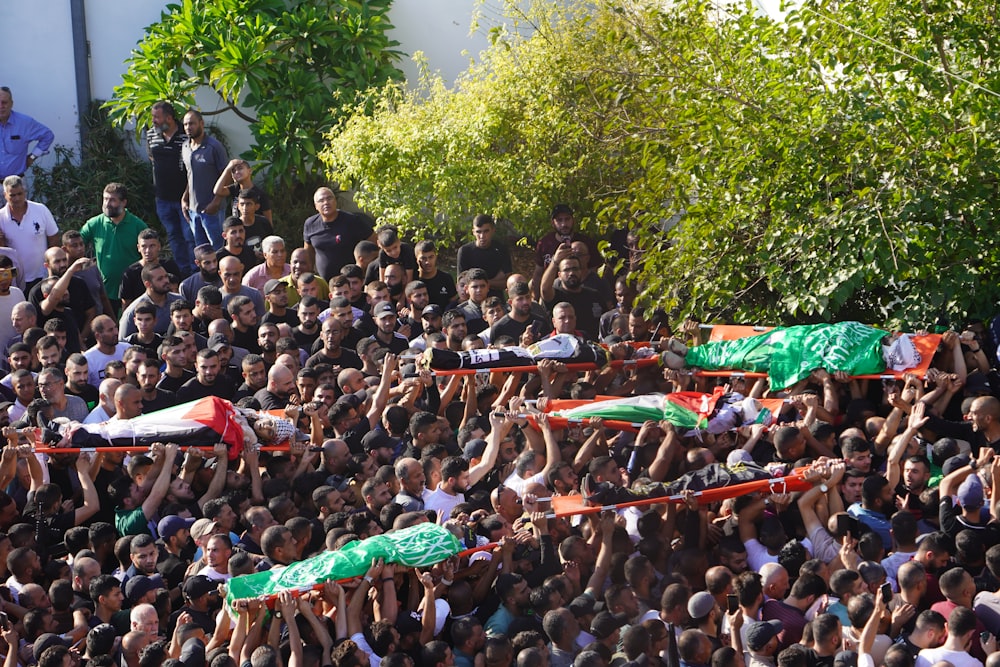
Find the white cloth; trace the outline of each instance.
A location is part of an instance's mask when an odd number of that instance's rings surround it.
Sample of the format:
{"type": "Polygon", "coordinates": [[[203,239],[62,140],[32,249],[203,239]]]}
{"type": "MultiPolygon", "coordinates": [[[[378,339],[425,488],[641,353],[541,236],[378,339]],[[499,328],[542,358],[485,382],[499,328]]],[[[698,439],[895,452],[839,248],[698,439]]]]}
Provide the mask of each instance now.
{"type": "Polygon", "coordinates": [[[536,483],[540,484],[544,483],[544,475],[541,473],[537,473],[526,479],[521,478],[517,473],[512,473],[507,479],[502,482],[504,486],[513,490],[520,496],[523,496],[523,489],[530,483],[536,483]]]}
{"type": "Polygon", "coordinates": [[[99,403],[90,413],[83,422],[85,424],[98,424],[110,420],[113,415],[109,415],[99,403]]]}
{"type": "Polygon", "coordinates": [[[0,230],[7,238],[8,246],[17,251],[19,259],[24,270],[24,278],[27,283],[47,277],[47,272],[44,266],[44,254],[48,247],[48,236],[55,236],[60,232],[50,210],[43,204],[28,200],[27,210],[20,223],[16,222],[12,219],[9,204],[0,209],[0,230]]]}
{"type": "Polygon", "coordinates": [[[87,360],[88,364],[88,383],[94,387],[98,387],[105,376],[105,366],[112,361],[122,361],[125,351],[131,347],[128,343],[121,341],[116,344],[114,353],[108,354],[102,352],[96,345],[90,348],[83,353],[87,360]]]}
{"type": "Polygon", "coordinates": [[[465,502],[464,494],[459,493],[454,496],[442,490],[440,486],[435,490],[427,494],[424,500],[426,510],[438,512],[439,520],[441,524],[448,520],[450,514],[453,508],[457,505],[465,502]]]}
{"type": "Polygon", "coordinates": [[[955,667],[983,667],[983,663],[964,651],[955,651],[942,647],[938,648],[921,650],[916,659],[915,667],[931,667],[935,664],[942,661],[946,661],[955,667]]]}

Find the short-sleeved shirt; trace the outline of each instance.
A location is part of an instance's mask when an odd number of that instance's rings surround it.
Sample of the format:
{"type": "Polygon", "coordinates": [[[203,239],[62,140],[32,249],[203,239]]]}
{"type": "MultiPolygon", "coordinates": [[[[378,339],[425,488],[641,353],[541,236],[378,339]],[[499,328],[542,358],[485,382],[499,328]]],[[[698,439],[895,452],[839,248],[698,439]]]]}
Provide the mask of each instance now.
{"type": "Polygon", "coordinates": [[[130,264],[139,261],[140,255],[137,249],[138,234],[148,227],[145,223],[127,210],[122,220],[117,225],[103,213],[88,220],[80,231],[84,241],[94,245],[96,262],[104,278],[105,291],[111,301],[118,299],[122,276],[130,264]]]}
{"type": "Polygon", "coordinates": [[[189,205],[192,210],[200,212],[215,199],[214,188],[215,184],[227,165],[228,159],[225,149],[219,141],[208,135],[203,135],[201,142],[197,147],[192,147],[190,138],[182,145],[182,158],[188,174],[188,183],[189,205]]]}
{"type": "Polygon", "coordinates": [[[115,526],[118,534],[124,536],[128,535],[151,534],[149,528],[149,522],[142,508],[142,506],[131,510],[127,510],[119,508],[115,508],[115,526]]]}
{"type": "Polygon", "coordinates": [[[589,288],[584,287],[578,292],[570,292],[558,288],[554,289],[555,295],[553,299],[545,303],[546,308],[550,311],[560,302],[568,302],[574,307],[577,325],[577,329],[583,332],[590,340],[598,340],[600,318],[603,311],[600,298],[597,292],[589,288]]]}
{"type": "Polygon", "coordinates": [[[0,209],[0,230],[6,236],[9,246],[17,251],[18,258],[25,273],[24,278],[26,282],[34,281],[45,277],[47,273],[44,264],[44,254],[48,246],[48,236],[54,236],[60,232],[50,210],[43,204],[28,200],[26,212],[19,223],[12,218],[10,204],[0,209]]]}
{"type": "Polygon", "coordinates": [[[512,261],[508,247],[494,241],[489,248],[478,248],[475,243],[468,243],[459,248],[456,261],[456,267],[459,274],[466,270],[473,268],[482,268],[486,273],[488,278],[492,279],[501,272],[508,275],[512,273],[512,261]]]}
{"type": "Polygon", "coordinates": [[[362,216],[339,210],[336,219],[331,223],[324,222],[319,214],[312,216],[305,221],[303,228],[303,240],[314,248],[316,257],[316,272],[328,281],[339,272],[344,265],[353,263],[354,259],[353,251],[358,242],[369,239],[374,232],[372,227],[362,216]]]}
{"type": "MultiPolygon", "coordinates": [[[[258,212],[261,213],[271,211],[272,207],[270,197],[262,188],[255,184],[249,189],[258,195],[259,205],[258,212]]],[[[243,189],[241,185],[237,183],[233,183],[227,186],[228,197],[232,199],[231,207],[232,215],[239,218],[239,212],[237,203],[239,192],[243,189]]],[[[251,238],[248,233],[247,238],[251,238]]]]}
{"type": "Polygon", "coordinates": [[[154,189],[155,197],[178,204],[187,186],[187,178],[182,156],[182,148],[188,137],[179,126],[169,140],[156,128],[147,128],[146,137],[149,152],[152,158],[154,189]]]}
{"type": "MultiPolygon", "coordinates": [[[[142,281],[141,276],[143,265],[139,262],[135,262],[127,267],[122,276],[119,292],[119,299],[131,301],[137,298],[145,292],[145,287],[142,281]]],[[[180,282],[185,277],[174,260],[172,259],[161,257],[157,263],[164,268],[172,278],[180,282]]]]}
{"type": "Polygon", "coordinates": [[[365,279],[365,284],[378,280],[380,271],[393,264],[399,264],[406,270],[411,271],[414,276],[417,276],[418,267],[413,246],[409,243],[401,242],[399,256],[394,258],[389,256],[384,250],[380,250],[375,261],[369,264],[366,270],[365,279]]]}
{"type": "Polygon", "coordinates": [[[457,288],[454,278],[448,273],[439,269],[433,278],[426,278],[420,277],[416,279],[423,281],[427,288],[430,303],[438,305],[443,309],[447,308],[454,300],[457,295],[457,288]]]}

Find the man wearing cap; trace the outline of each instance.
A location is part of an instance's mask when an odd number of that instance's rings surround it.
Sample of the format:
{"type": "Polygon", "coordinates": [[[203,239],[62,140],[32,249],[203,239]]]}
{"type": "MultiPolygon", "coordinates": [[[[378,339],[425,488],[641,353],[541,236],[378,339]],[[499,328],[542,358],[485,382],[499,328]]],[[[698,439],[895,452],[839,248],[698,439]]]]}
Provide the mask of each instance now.
{"type": "Polygon", "coordinates": [[[363,366],[361,360],[355,352],[342,346],[344,330],[342,323],[336,317],[329,317],[322,323],[321,332],[323,346],[320,350],[308,358],[305,364],[305,368],[311,368],[321,363],[330,364],[345,369],[361,370],[363,366]]]}
{"type": "Polygon", "coordinates": [[[614,653],[620,640],[621,634],[621,628],[628,624],[624,614],[613,614],[607,611],[601,611],[594,616],[590,626],[590,633],[596,641],[605,646],[610,652],[614,653]]]}
{"type": "Polygon", "coordinates": [[[688,600],[687,607],[692,626],[702,631],[712,644],[713,651],[722,647],[722,643],[718,637],[719,627],[719,622],[721,618],[721,610],[715,598],[709,593],[705,591],[699,591],[688,600]]]}
{"type": "Polygon", "coordinates": [[[162,547],[160,557],[156,565],[156,570],[162,577],[171,593],[171,597],[176,601],[180,600],[180,586],[183,580],[186,569],[189,563],[182,555],[182,550],[188,545],[192,527],[195,522],[195,518],[184,518],[174,515],[169,515],[160,520],[157,527],[157,531],[160,536],[157,544],[162,547]]]}
{"type": "Polygon", "coordinates": [[[592,267],[596,270],[603,263],[603,259],[596,244],[593,239],[574,230],[576,222],[572,208],[566,204],[558,204],[553,209],[550,216],[553,231],[539,239],[535,251],[535,267],[531,282],[532,293],[537,297],[541,294],[539,288],[543,273],[553,258],[558,248],[563,245],[569,246],[575,241],[581,241],[587,244],[590,254],[592,267]]]}
{"type": "Polygon", "coordinates": [[[746,633],[746,643],[751,659],[747,667],[775,667],[778,648],[778,635],[782,629],[782,623],[776,619],[768,621],[756,621],[749,624],[746,633]]]}
{"type": "Polygon", "coordinates": [[[409,346],[407,338],[396,332],[397,314],[394,305],[390,302],[381,302],[373,309],[373,316],[377,327],[375,334],[371,337],[379,346],[387,349],[394,354],[399,354],[407,350],[409,346]]]}
{"type": "Polygon", "coordinates": [[[214,634],[216,624],[212,610],[219,608],[221,601],[218,590],[218,583],[203,575],[199,574],[189,577],[183,584],[183,597],[186,603],[170,615],[168,623],[168,636],[173,634],[179,618],[182,614],[186,613],[191,617],[191,621],[203,629],[206,634],[214,634]]]}
{"type": "Polygon", "coordinates": [[[941,480],[939,488],[940,499],[939,508],[940,530],[954,539],[961,530],[970,529],[980,534],[985,544],[993,545],[1000,541],[997,523],[991,521],[990,515],[983,516],[984,496],[983,484],[977,472],[978,469],[988,465],[994,454],[991,448],[983,448],[980,452],[978,459],[972,460],[949,473],[941,480]],[[957,496],[958,506],[953,502],[957,496]]]}
{"type": "Polygon", "coordinates": [[[286,324],[290,327],[295,327],[301,324],[296,309],[288,307],[289,301],[286,286],[280,280],[270,279],[264,284],[262,294],[267,304],[268,311],[261,320],[262,323],[271,323],[277,325],[286,324]]]}
{"type": "Polygon", "coordinates": [[[132,608],[142,605],[150,606],[155,603],[157,591],[163,588],[163,582],[159,573],[152,576],[142,575],[138,575],[131,577],[124,585],[125,607],[132,608]]]}

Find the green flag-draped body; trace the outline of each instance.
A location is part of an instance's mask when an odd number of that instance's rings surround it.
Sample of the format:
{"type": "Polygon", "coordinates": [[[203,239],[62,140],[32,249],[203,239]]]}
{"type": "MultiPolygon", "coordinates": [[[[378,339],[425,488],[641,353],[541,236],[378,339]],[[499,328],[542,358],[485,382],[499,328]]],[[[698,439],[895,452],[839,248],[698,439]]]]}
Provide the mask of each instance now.
{"type": "Polygon", "coordinates": [[[457,554],[463,549],[458,539],[446,529],[436,524],[424,523],[409,528],[351,543],[336,552],[326,552],[309,559],[291,564],[287,567],[233,578],[227,583],[227,604],[231,606],[235,600],[271,595],[283,591],[309,588],[316,584],[362,576],[375,560],[382,559],[387,563],[422,568],[431,566],[457,554]]]}
{"type": "Polygon", "coordinates": [[[832,324],[805,325],[776,328],[764,334],[734,340],[711,342],[689,349],[685,358],[686,365],[709,370],[736,369],[751,372],[766,372],[774,389],[788,387],[805,378],[816,368],[824,368],[830,371],[844,371],[851,375],[877,374],[885,370],[882,342],[887,332],[856,322],[843,322],[832,324]]]}
{"type": "MultiPolygon", "coordinates": [[[[590,402],[567,409],[557,409],[552,412],[552,416],[570,419],[584,419],[592,417],[628,422],[637,422],[666,420],[680,428],[693,429],[704,427],[707,423],[707,418],[713,411],[719,395],[696,392],[677,392],[668,394],[657,393],[616,399],[590,402]]],[[[558,407],[559,401],[553,401],[558,407]]]]}

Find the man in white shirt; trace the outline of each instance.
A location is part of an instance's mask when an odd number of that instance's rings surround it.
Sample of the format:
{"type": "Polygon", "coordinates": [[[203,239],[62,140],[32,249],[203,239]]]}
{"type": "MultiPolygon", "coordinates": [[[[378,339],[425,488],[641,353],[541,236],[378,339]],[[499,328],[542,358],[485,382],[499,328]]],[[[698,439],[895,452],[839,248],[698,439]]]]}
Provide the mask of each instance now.
{"type": "Polygon", "coordinates": [[[59,245],[60,239],[58,227],[50,211],[45,205],[27,200],[24,182],[20,176],[12,175],[4,179],[3,186],[7,203],[0,211],[0,245],[10,247],[17,251],[18,256],[25,273],[24,280],[29,287],[46,276],[47,272],[44,266],[44,254],[47,248],[59,245]]]}
{"type": "Polygon", "coordinates": [[[124,353],[131,345],[119,339],[119,330],[118,325],[110,316],[102,315],[95,318],[92,325],[92,330],[96,339],[96,344],[87,350],[84,355],[87,359],[89,368],[88,383],[98,387],[104,378],[104,369],[110,361],[122,361],[124,353]]]}
{"type": "Polygon", "coordinates": [[[973,611],[965,607],[955,607],[949,616],[947,625],[948,634],[944,644],[938,648],[922,649],[918,655],[914,667],[928,667],[944,661],[949,663],[955,667],[982,667],[982,662],[968,653],[973,641],[978,641],[976,634],[977,619],[973,611]]]}
{"type": "Polygon", "coordinates": [[[465,502],[464,491],[468,488],[469,478],[469,463],[465,458],[452,456],[445,459],[441,465],[441,481],[436,489],[429,494],[425,502],[425,509],[437,512],[438,518],[438,523],[443,523],[449,519],[452,509],[457,505],[465,502]]]}
{"type": "Polygon", "coordinates": [[[100,383],[99,390],[99,403],[89,414],[83,423],[88,424],[102,423],[108,421],[116,414],[116,410],[114,398],[117,390],[122,383],[120,380],[113,378],[106,378],[100,383]]]}

